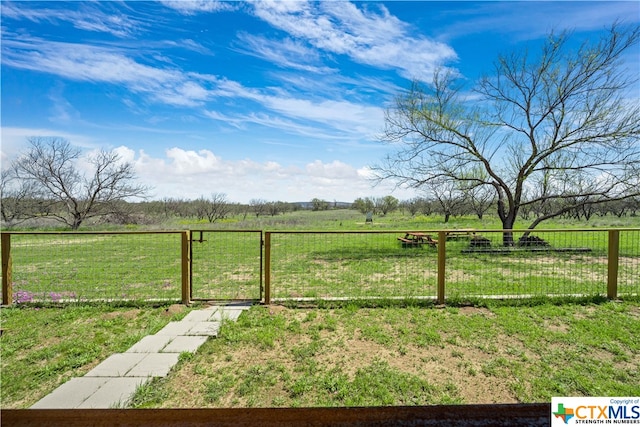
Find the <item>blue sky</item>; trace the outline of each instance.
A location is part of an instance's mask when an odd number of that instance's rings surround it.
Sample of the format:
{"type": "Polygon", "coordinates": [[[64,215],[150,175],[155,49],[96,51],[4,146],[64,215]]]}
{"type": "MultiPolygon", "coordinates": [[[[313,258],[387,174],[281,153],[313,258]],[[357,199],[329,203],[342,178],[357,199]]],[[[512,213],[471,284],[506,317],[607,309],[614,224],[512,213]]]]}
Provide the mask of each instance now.
{"type": "MultiPolygon", "coordinates": [[[[134,163],[141,182],[154,187],[152,197],[194,198],[224,192],[230,201],[247,202],[252,199],[307,201],[315,197],[349,202],[358,197],[393,195],[402,200],[417,195],[413,190],[395,189],[390,183],[371,187],[369,166],[381,160],[390,148],[377,140],[384,125],[384,111],[413,78],[428,82],[436,68],[448,68],[458,73],[470,86],[483,73],[489,73],[496,54],[537,45],[552,30],[572,30],[577,41],[596,37],[617,19],[629,24],[640,22],[640,2],[527,2],[441,2],[421,1],[359,2],[325,1],[314,3],[292,1],[219,2],[203,1],[65,2],[2,1],[2,138],[1,159],[3,166],[25,148],[28,136],[60,136],[90,153],[99,148],[118,150],[123,158],[134,163]]],[[[632,70],[639,71],[638,49],[627,58],[632,70]]]]}

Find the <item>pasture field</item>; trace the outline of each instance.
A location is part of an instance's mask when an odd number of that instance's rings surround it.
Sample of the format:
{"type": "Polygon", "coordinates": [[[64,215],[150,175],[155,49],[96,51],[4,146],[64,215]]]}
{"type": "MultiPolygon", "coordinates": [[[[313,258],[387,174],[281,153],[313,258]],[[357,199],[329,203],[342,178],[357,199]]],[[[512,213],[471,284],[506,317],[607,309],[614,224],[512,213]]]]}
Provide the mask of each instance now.
{"type": "MultiPolygon", "coordinates": [[[[403,230],[422,231],[474,229],[483,231],[482,236],[490,240],[492,247],[500,247],[502,236],[495,218],[489,217],[482,221],[469,217],[453,218],[445,225],[439,217],[406,217],[396,214],[374,219],[374,224],[365,224],[363,216],[355,211],[337,210],[321,212],[300,211],[273,217],[252,218],[244,222],[235,217],[207,228],[205,224],[179,224],[193,230],[192,234],[193,286],[192,297],[196,299],[262,299],[261,279],[264,261],[261,246],[262,230],[271,232],[270,292],[274,300],[344,298],[434,298],[437,290],[437,249],[430,247],[405,248],[397,239],[403,230]]],[[[181,296],[181,250],[179,233],[144,234],[144,229],[134,234],[78,234],[12,235],[14,301],[21,303],[34,301],[125,300],[179,301],[181,296]]],[[[638,218],[606,218],[594,219],[588,226],[564,221],[549,222],[544,230],[532,233],[548,242],[550,248],[565,250],[536,252],[525,250],[504,253],[464,252],[470,247],[468,237],[446,242],[446,295],[451,298],[554,295],[558,296],[606,294],[608,235],[604,227],[633,227],[640,223],[638,218]]],[[[640,294],[640,231],[621,231],[618,295],[640,294]]],[[[515,232],[516,239],[523,233],[515,232]]]]}
{"type": "Polygon", "coordinates": [[[179,234],[39,234],[13,235],[11,240],[13,296],[15,302],[24,303],[35,301],[56,302],[65,301],[118,300],[180,300],[180,283],[181,250],[179,234]]]}

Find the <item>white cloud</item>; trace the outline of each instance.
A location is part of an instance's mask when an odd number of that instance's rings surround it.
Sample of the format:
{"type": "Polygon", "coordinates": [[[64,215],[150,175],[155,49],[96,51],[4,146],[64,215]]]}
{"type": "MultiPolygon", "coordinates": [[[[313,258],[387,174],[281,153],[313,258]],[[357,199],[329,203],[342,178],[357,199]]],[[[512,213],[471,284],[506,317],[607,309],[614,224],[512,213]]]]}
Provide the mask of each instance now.
{"type": "MultiPolygon", "coordinates": [[[[368,175],[360,169],[340,161],[324,162],[317,160],[310,162],[303,168],[292,165],[284,165],[271,161],[257,162],[251,159],[233,160],[226,160],[208,150],[194,151],[175,147],[166,151],[165,157],[155,158],[140,150],[134,162],[139,178],[143,183],[154,186],[153,197],[159,199],[166,197],[183,198],[195,198],[215,192],[225,192],[232,201],[246,203],[252,199],[259,198],[268,200],[297,201],[308,201],[315,197],[328,200],[352,201],[359,197],[391,194],[394,190],[389,186],[373,187],[368,175]]],[[[131,151],[121,146],[118,151],[129,160],[131,151]]],[[[398,198],[408,198],[407,194],[395,191],[398,198]]]]}
{"type": "Polygon", "coordinates": [[[120,158],[121,162],[134,162],[136,154],[136,152],[132,149],[125,146],[120,146],[113,149],[113,150],[120,158]]]}
{"type": "Polygon", "coordinates": [[[165,6],[173,9],[185,15],[192,15],[199,12],[214,12],[234,10],[236,7],[233,3],[228,1],[206,0],[161,0],[160,2],[165,6]]]}
{"type": "Polygon", "coordinates": [[[177,106],[196,106],[214,96],[214,92],[204,86],[216,81],[210,76],[201,79],[197,73],[184,73],[179,69],[160,68],[138,62],[116,49],[109,49],[91,45],[48,41],[35,38],[19,37],[4,37],[2,49],[3,65],[17,68],[54,74],[68,79],[126,86],[131,91],[144,94],[157,101],[177,106]]]}
{"type": "Polygon", "coordinates": [[[368,10],[366,5],[361,9],[352,3],[327,1],[318,3],[266,1],[252,2],[255,15],[272,25],[309,44],[328,53],[346,55],[357,62],[385,69],[397,69],[405,78],[417,78],[429,80],[433,71],[458,58],[455,51],[448,45],[420,36],[412,36],[410,26],[391,15],[383,5],[377,5],[376,11],[368,10]]]}
{"type": "Polygon", "coordinates": [[[142,23],[137,21],[133,18],[119,13],[112,13],[108,14],[97,8],[84,3],[82,11],[66,9],[31,9],[27,7],[28,2],[20,2],[16,4],[6,2],[2,2],[2,14],[4,19],[10,18],[15,20],[24,19],[37,23],[44,22],[54,22],[61,21],[70,23],[79,29],[88,31],[108,33],[121,38],[129,37],[135,34],[142,23]]]}
{"type": "Polygon", "coordinates": [[[320,57],[317,51],[303,44],[302,42],[287,38],[283,40],[272,40],[243,32],[237,36],[242,45],[238,50],[242,52],[265,60],[285,69],[294,69],[308,72],[316,74],[325,74],[338,72],[338,70],[322,65],[320,57]]]}

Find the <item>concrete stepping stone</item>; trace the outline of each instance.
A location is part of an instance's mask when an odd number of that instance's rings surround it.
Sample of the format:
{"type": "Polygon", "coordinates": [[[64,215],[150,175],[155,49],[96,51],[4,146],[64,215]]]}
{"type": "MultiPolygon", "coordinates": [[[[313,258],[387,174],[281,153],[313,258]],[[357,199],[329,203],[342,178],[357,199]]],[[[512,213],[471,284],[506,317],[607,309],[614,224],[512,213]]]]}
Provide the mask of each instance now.
{"type": "Polygon", "coordinates": [[[153,353],[145,355],[144,360],[142,360],[128,371],[124,376],[129,377],[163,377],[167,376],[170,370],[178,361],[179,357],[179,353],[153,353]]]}
{"type": "Polygon", "coordinates": [[[30,408],[37,409],[70,409],[78,407],[87,399],[94,394],[105,384],[111,379],[103,377],[82,377],[78,378],[73,378],[60,386],[51,393],[40,400],[30,408]]]}
{"type": "Polygon", "coordinates": [[[109,357],[85,375],[85,377],[116,377],[123,376],[144,359],[148,355],[144,353],[118,353],[109,357]]]}
{"type": "Polygon", "coordinates": [[[190,329],[194,326],[194,322],[186,322],[180,321],[182,322],[170,322],[162,329],[154,335],[168,335],[172,336],[187,335],[190,329]]]}
{"type": "Polygon", "coordinates": [[[208,321],[219,311],[207,310],[196,310],[198,311],[193,311],[187,314],[182,320],[182,322],[199,322],[208,321]]]}
{"type": "Polygon", "coordinates": [[[213,336],[217,336],[220,328],[220,322],[195,322],[190,330],[184,335],[194,335],[213,336]]]}
{"type": "Polygon", "coordinates": [[[195,353],[201,345],[207,341],[209,337],[207,336],[179,336],[174,339],[165,347],[160,351],[163,353],[177,353],[186,352],[195,353]]]}
{"type": "Polygon", "coordinates": [[[222,319],[227,320],[236,321],[245,309],[239,308],[224,308],[219,312],[222,319]]]}
{"type": "Polygon", "coordinates": [[[122,408],[126,407],[137,388],[146,382],[148,378],[134,377],[126,377],[122,378],[111,378],[94,393],[77,407],[81,409],[99,409],[122,408]]]}
{"type": "Polygon", "coordinates": [[[127,350],[126,353],[155,353],[159,352],[169,344],[175,337],[170,335],[151,335],[143,338],[137,343],[127,350]]]}

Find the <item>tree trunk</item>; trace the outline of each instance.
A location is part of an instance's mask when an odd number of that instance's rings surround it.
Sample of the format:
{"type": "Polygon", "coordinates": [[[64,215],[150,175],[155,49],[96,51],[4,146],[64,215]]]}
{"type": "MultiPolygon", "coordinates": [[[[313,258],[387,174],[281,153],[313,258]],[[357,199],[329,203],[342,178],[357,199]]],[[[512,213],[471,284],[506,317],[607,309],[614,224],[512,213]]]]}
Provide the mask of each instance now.
{"type": "MultiPolygon", "coordinates": [[[[503,230],[512,230],[515,222],[515,212],[511,212],[503,219],[502,224],[503,226],[503,230]]],[[[503,234],[503,246],[510,247],[514,246],[513,231],[504,231],[503,234]]]]}
{"type": "Polygon", "coordinates": [[[73,222],[71,225],[72,230],[74,231],[78,230],[83,221],[83,220],[81,217],[77,216],[74,215],[73,222]]]}

